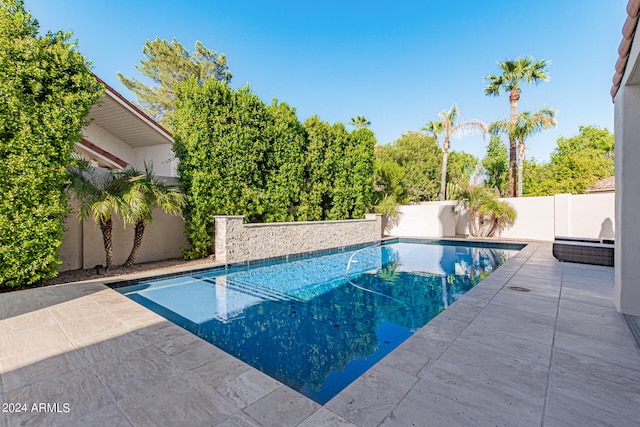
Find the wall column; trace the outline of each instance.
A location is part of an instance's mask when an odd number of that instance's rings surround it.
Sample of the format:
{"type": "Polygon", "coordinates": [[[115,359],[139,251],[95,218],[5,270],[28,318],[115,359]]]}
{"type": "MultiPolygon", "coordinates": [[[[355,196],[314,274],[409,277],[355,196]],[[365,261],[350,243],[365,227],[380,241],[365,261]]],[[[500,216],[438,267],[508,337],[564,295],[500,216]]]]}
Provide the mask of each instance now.
{"type": "Polygon", "coordinates": [[[214,247],[216,261],[227,262],[233,258],[234,250],[230,245],[233,245],[237,232],[242,228],[244,216],[215,216],[214,219],[215,240],[214,247]]]}
{"type": "Polygon", "coordinates": [[[556,194],[554,197],[554,232],[555,236],[569,237],[572,236],[571,221],[570,222],[571,214],[571,194],[556,194]]]}
{"type": "MultiPolygon", "coordinates": [[[[637,187],[640,182],[640,118],[640,85],[622,85],[615,98],[615,159],[616,193],[615,263],[615,286],[614,299],[616,307],[620,312],[635,315],[640,315],[640,221],[640,192],[637,187]]],[[[630,57],[628,69],[633,62],[630,57]]]]}

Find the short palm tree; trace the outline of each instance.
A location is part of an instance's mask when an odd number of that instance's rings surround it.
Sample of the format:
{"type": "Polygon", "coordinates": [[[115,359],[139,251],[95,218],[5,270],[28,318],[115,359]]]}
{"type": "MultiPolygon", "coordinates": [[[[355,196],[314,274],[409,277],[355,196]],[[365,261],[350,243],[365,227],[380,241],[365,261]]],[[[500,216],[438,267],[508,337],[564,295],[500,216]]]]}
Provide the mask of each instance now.
{"type": "Polygon", "coordinates": [[[121,215],[125,223],[134,224],[136,218],[143,211],[143,195],[134,184],[141,176],[121,176],[110,171],[100,170],[92,166],[86,160],[75,158],[72,165],[67,168],[67,175],[70,182],[67,188],[79,203],[78,215],[81,221],[91,217],[100,228],[102,233],[106,259],[105,267],[108,271],[113,265],[113,244],[112,239],[113,215],[121,215]]]}
{"type": "Polygon", "coordinates": [[[454,103],[449,111],[443,111],[438,114],[440,120],[428,122],[423,129],[428,132],[437,140],[437,135],[444,132],[444,139],[442,147],[443,158],[441,176],[440,200],[446,200],[446,190],[447,186],[446,179],[448,158],[448,154],[450,147],[450,137],[459,137],[466,134],[476,132],[481,132],[484,136],[487,132],[487,127],[485,123],[479,120],[472,120],[460,123],[457,123],[457,120],[459,111],[455,103],[454,103]]]}
{"type": "Polygon", "coordinates": [[[140,172],[133,168],[128,168],[118,174],[122,178],[130,177],[128,178],[142,177],[136,181],[134,185],[136,189],[142,196],[142,203],[133,220],[135,224],[135,228],[134,239],[132,249],[128,258],[124,263],[124,267],[132,267],[141,245],[146,225],[153,220],[152,212],[156,207],[171,215],[182,215],[182,208],[186,205],[186,200],[184,195],[176,186],[167,184],[154,176],[152,164],[145,164],[145,169],[144,173],[140,172]]]}
{"type": "Polygon", "coordinates": [[[349,125],[354,127],[357,131],[358,130],[371,126],[371,123],[366,117],[362,116],[358,116],[356,117],[352,117],[350,123],[349,121],[349,125]]]}
{"type": "MultiPolygon", "coordinates": [[[[509,93],[509,99],[511,106],[510,122],[515,125],[517,118],[518,102],[521,94],[519,86],[523,82],[536,84],[542,81],[548,81],[549,77],[546,67],[551,63],[546,60],[540,60],[536,61],[530,57],[520,57],[515,60],[507,60],[497,63],[503,73],[499,75],[488,75],[484,78],[489,82],[484,90],[485,95],[490,96],[499,96],[503,90],[509,93]]],[[[509,154],[509,182],[508,193],[509,197],[515,197],[516,153],[516,139],[510,136],[509,154]]]]}
{"type": "Polygon", "coordinates": [[[543,130],[554,126],[558,123],[555,118],[556,114],[555,110],[545,107],[541,107],[533,113],[529,112],[520,113],[517,117],[515,124],[509,120],[496,121],[489,126],[490,130],[494,133],[506,133],[510,139],[518,140],[517,181],[517,197],[522,197],[524,164],[526,159],[526,149],[525,140],[530,137],[543,130]]]}
{"type": "Polygon", "coordinates": [[[457,204],[456,209],[468,212],[470,220],[470,232],[471,236],[492,237],[496,233],[512,225],[515,221],[517,216],[514,208],[505,201],[500,201],[497,195],[489,189],[483,186],[464,186],[462,189],[462,198],[457,204]]]}

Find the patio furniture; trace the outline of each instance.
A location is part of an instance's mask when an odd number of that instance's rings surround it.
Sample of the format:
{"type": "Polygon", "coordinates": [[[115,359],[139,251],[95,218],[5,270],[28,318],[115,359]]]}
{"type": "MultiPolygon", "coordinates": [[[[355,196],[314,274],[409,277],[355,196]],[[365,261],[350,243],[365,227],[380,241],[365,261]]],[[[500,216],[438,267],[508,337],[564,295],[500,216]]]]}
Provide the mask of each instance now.
{"type": "Polygon", "coordinates": [[[587,264],[609,266],[614,266],[614,241],[605,239],[604,240],[584,238],[561,237],[557,236],[553,244],[552,252],[554,257],[560,261],[587,264]]]}

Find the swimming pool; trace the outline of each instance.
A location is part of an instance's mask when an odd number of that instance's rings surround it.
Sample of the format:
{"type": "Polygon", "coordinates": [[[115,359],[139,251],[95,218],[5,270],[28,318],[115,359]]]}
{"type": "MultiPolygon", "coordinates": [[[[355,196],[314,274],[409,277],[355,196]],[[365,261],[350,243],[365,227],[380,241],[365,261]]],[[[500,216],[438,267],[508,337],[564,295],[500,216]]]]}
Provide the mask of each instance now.
{"type": "Polygon", "coordinates": [[[456,242],[425,242],[414,240],[398,240],[376,246],[232,268],[226,267],[186,273],[172,277],[144,279],[122,286],[114,285],[116,290],[321,404],[325,403],[460,297],[520,249],[523,245],[462,245],[456,242]]]}

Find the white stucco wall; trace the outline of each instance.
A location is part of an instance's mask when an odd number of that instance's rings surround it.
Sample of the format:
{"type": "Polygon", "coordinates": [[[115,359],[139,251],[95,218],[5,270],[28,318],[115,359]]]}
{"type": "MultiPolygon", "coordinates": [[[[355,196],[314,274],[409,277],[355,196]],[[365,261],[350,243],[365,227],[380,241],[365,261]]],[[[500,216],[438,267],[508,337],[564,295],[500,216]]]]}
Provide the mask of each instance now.
{"type": "Polygon", "coordinates": [[[572,235],[608,239],[615,239],[615,193],[602,193],[598,194],[577,195],[571,196],[570,222],[572,235]]]}
{"type": "Polygon", "coordinates": [[[173,177],[177,176],[177,164],[178,160],[174,158],[171,144],[167,144],[150,146],[134,149],[114,135],[92,122],[83,130],[83,134],[87,140],[98,146],[104,150],[118,157],[137,169],[143,171],[145,162],[152,162],[155,175],[173,177]]]}
{"type": "Polygon", "coordinates": [[[91,122],[88,126],[83,129],[83,134],[87,140],[128,163],[134,163],[136,156],[135,150],[114,135],[110,133],[93,122],[91,122]]]}
{"type": "Polygon", "coordinates": [[[503,231],[500,236],[505,238],[526,239],[552,241],[555,235],[555,222],[556,222],[554,197],[550,196],[545,197],[529,197],[502,199],[514,207],[517,213],[517,218],[513,226],[503,231]]]}
{"type": "MultiPolygon", "coordinates": [[[[616,229],[615,262],[615,283],[614,300],[617,308],[620,312],[640,316],[640,280],[638,280],[638,265],[640,265],[640,228],[638,218],[638,213],[640,206],[640,192],[637,187],[640,182],[640,120],[640,87],[637,83],[632,85],[622,84],[616,95],[615,100],[614,115],[616,190],[617,194],[615,220],[618,225],[616,229]]],[[[627,67],[628,71],[638,60],[639,52],[638,43],[634,42],[627,67]]],[[[628,76],[624,76],[623,83],[627,81],[628,76]]]]}
{"type": "Polygon", "coordinates": [[[409,237],[431,237],[454,236],[456,233],[456,217],[452,209],[457,202],[446,201],[448,202],[428,202],[417,205],[400,206],[397,210],[396,218],[391,218],[386,221],[384,235],[395,235],[409,237]]]}
{"type": "MultiPolygon", "coordinates": [[[[576,195],[561,195],[542,197],[530,197],[503,199],[515,208],[518,216],[514,225],[501,233],[499,237],[519,239],[552,241],[557,236],[599,238],[607,238],[615,228],[614,210],[615,206],[615,193],[576,195]]],[[[431,202],[418,205],[404,206],[399,207],[397,217],[389,220],[385,229],[385,235],[411,237],[449,237],[468,234],[468,215],[458,214],[451,209],[457,202],[446,202],[431,202]]]]}
{"type": "Polygon", "coordinates": [[[177,164],[178,160],[174,158],[171,145],[168,144],[160,146],[153,146],[140,148],[135,150],[135,157],[132,161],[133,166],[137,169],[143,171],[145,162],[152,162],[153,166],[154,174],[158,176],[175,177],[177,176],[177,164]]]}

